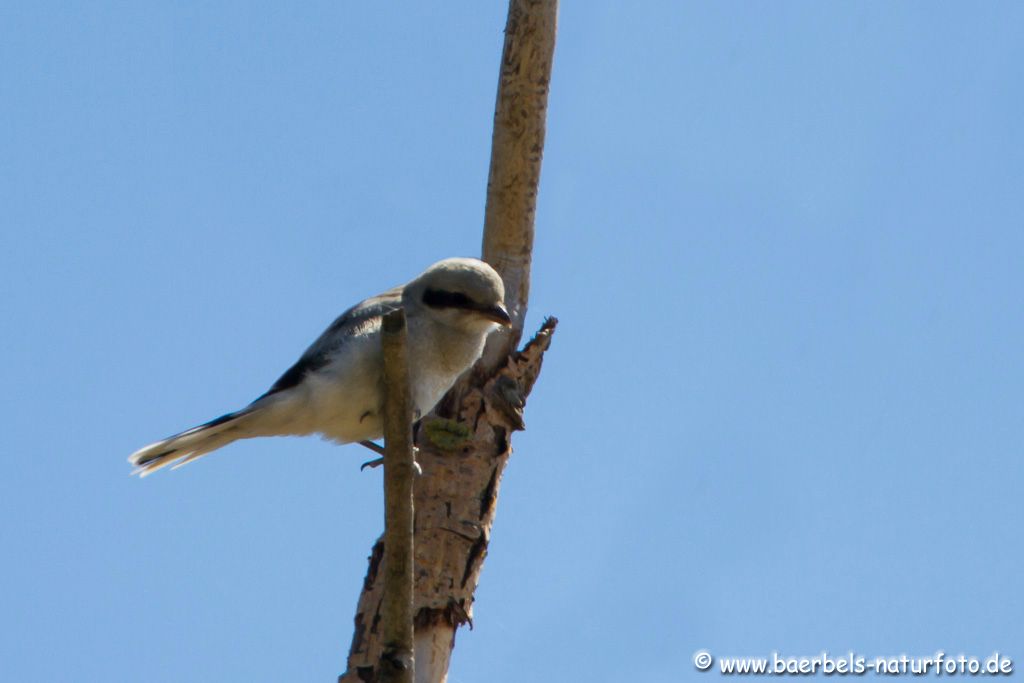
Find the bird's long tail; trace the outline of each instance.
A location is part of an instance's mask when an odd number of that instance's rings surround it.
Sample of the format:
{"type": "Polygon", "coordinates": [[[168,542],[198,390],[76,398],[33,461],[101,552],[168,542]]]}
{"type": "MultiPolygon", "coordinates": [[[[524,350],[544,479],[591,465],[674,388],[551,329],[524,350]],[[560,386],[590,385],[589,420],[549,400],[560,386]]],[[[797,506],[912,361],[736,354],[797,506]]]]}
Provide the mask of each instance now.
{"type": "Polygon", "coordinates": [[[259,408],[250,406],[239,411],[225,415],[203,424],[144,447],[129,456],[128,462],[136,468],[132,473],[144,477],[173,463],[175,469],[236,440],[256,435],[246,428],[246,423],[256,416],[259,408]]]}

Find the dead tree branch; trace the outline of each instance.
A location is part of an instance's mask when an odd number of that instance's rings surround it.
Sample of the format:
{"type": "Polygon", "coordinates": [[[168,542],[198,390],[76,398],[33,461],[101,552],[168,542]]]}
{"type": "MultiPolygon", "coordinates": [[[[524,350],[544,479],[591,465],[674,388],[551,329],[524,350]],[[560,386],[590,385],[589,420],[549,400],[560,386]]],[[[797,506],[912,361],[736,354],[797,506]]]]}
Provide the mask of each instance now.
{"type": "MultiPolygon", "coordinates": [[[[503,277],[513,324],[511,331],[493,334],[483,357],[468,379],[452,390],[431,415],[424,418],[416,435],[419,463],[423,472],[414,486],[415,528],[414,645],[417,683],[444,683],[457,628],[472,621],[474,595],[490,539],[502,473],[511,453],[511,433],[524,428],[523,408],[537,378],[557,322],[550,317],[521,352],[515,350],[522,336],[528,304],[535,213],[544,140],[547,100],[555,39],[557,0],[510,0],[495,113],[482,255],[503,277]]],[[[340,677],[341,683],[370,682],[385,641],[379,625],[379,608],[384,583],[379,573],[384,544],[379,539],[369,557],[369,567],[357,609],[347,672],[340,677]]]]}
{"type": "Polygon", "coordinates": [[[384,466],[385,507],[384,566],[384,588],[381,605],[383,647],[379,662],[379,680],[383,683],[413,683],[414,675],[413,631],[414,477],[414,462],[412,438],[412,410],[409,381],[406,324],[404,310],[400,308],[385,315],[382,322],[382,336],[385,400],[383,419],[385,443],[384,466]]]}
{"type": "Polygon", "coordinates": [[[479,367],[487,373],[499,369],[521,339],[528,305],[536,206],[546,129],[546,117],[557,25],[558,0],[510,0],[495,111],[482,248],[482,258],[493,266],[503,278],[506,291],[506,302],[513,320],[511,331],[493,335],[479,367]]]}

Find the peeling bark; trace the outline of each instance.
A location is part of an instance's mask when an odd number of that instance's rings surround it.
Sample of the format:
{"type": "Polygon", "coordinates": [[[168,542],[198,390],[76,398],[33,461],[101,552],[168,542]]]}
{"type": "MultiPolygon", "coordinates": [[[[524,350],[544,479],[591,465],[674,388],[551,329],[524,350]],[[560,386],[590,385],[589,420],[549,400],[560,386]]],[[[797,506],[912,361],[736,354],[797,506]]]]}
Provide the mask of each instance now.
{"type": "MultiPolygon", "coordinates": [[[[468,434],[442,448],[424,436],[429,431],[421,427],[417,434],[418,457],[424,475],[417,479],[414,492],[415,518],[415,574],[414,605],[416,682],[435,683],[444,680],[457,627],[472,623],[473,601],[490,538],[502,472],[511,454],[509,435],[523,426],[522,410],[537,378],[558,320],[549,317],[532,340],[520,351],[512,354],[505,366],[481,387],[470,389],[463,397],[456,416],[432,414],[423,422],[456,419],[456,423],[469,427],[468,434]]],[[[375,681],[375,669],[384,645],[379,623],[384,582],[380,567],[384,541],[380,538],[374,546],[355,619],[356,626],[348,660],[348,671],[338,679],[342,683],[375,681]]]]}

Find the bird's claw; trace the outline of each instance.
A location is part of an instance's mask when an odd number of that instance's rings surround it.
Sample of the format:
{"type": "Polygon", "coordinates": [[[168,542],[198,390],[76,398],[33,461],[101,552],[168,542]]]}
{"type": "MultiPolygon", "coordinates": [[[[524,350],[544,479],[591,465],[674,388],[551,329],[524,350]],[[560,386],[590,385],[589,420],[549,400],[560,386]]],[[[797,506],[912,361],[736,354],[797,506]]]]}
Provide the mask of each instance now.
{"type": "Polygon", "coordinates": [[[367,467],[371,468],[375,468],[381,466],[384,462],[384,458],[378,458],[373,460],[365,462],[360,466],[360,471],[364,471],[367,467]]]}
{"type": "MultiPolygon", "coordinates": [[[[382,466],[384,463],[384,458],[382,457],[370,461],[364,462],[360,467],[360,471],[362,471],[369,467],[370,468],[376,468],[382,466]]],[[[423,472],[421,467],[415,459],[419,449],[413,446],[413,454],[414,458],[413,462],[413,466],[416,476],[421,476],[423,472]]]]}

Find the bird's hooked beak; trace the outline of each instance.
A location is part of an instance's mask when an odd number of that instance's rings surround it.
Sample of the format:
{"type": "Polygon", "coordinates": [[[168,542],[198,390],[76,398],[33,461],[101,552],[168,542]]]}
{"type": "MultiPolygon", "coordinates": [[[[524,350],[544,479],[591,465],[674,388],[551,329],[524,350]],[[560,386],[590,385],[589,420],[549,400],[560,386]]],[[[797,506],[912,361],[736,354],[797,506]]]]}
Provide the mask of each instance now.
{"type": "Polygon", "coordinates": [[[512,321],[507,309],[500,303],[495,305],[481,309],[480,312],[485,318],[505,327],[511,327],[512,321]]]}

